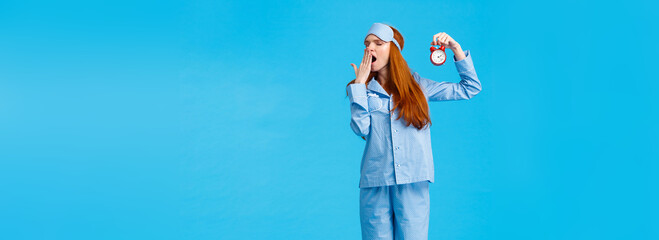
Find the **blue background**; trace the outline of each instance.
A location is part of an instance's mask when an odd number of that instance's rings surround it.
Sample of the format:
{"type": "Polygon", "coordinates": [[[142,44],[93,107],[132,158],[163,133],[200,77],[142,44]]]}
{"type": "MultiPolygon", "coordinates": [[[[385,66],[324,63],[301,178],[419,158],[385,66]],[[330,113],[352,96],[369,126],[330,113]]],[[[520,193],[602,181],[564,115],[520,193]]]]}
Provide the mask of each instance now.
{"type": "Polygon", "coordinates": [[[430,103],[436,180],[431,186],[430,239],[659,239],[659,81],[654,73],[658,48],[656,6],[647,1],[604,2],[600,1],[428,1],[411,3],[336,1],[327,2],[293,1],[260,2],[190,1],[1,1],[0,10],[0,239],[359,239],[358,179],[364,141],[351,131],[349,105],[344,86],[355,76],[350,63],[360,64],[364,34],[373,22],[384,22],[398,28],[405,38],[404,58],[423,77],[437,81],[460,81],[453,62],[437,68],[430,64],[428,47],[434,33],[446,32],[470,52],[484,90],[471,100],[430,103]]]}

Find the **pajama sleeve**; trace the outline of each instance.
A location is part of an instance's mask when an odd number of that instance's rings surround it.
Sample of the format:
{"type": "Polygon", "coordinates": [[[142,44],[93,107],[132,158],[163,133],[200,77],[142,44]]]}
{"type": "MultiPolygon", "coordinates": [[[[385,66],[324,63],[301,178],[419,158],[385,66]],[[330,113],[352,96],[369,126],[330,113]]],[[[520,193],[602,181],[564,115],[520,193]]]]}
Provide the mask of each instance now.
{"type": "Polygon", "coordinates": [[[359,136],[365,136],[369,134],[370,126],[370,114],[368,110],[368,104],[366,92],[366,85],[358,83],[348,84],[347,90],[350,102],[351,120],[350,125],[355,134],[359,136]]]}
{"type": "Polygon", "coordinates": [[[449,82],[446,81],[438,82],[418,76],[420,75],[416,72],[414,72],[413,76],[426,91],[426,95],[430,101],[462,100],[470,99],[481,91],[482,87],[475,70],[469,50],[465,50],[465,58],[459,61],[455,61],[455,55],[453,59],[461,80],[459,83],[449,82]]]}

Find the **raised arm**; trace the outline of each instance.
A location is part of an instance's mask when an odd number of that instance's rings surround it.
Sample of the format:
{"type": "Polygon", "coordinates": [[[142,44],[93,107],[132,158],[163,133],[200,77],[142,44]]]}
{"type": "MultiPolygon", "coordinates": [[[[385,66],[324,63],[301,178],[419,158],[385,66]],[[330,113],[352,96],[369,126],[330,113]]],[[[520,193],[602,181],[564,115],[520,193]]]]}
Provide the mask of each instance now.
{"type": "Polygon", "coordinates": [[[370,133],[370,113],[368,109],[368,98],[366,94],[366,85],[367,79],[371,70],[372,57],[371,52],[365,49],[363,58],[359,68],[354,64],[350,63],[355,72],[356,77],[353,83],[349,84],[346,88],[350,100],[351,120],[350,125],[353,131],[364,139],[370,133]]]}
{"type": "Polygon", "coordinates": [[[449,82],[446,81],[438,82],[418,76],[420,75],[416,72],[413,73],[414,78],[418,81],[422,88],[424,88],[430,101],[462,100],[470,99],[481,91],[482,88],[474,67],[469,50],[463,51],[465,57],[457,62],[455,55],[453,59],[461,80],[459,83],[449,82]]]}
{"type": "Polygon", "coordinates": [[[355,83],[347,85],[347,91],[349,98],[350,102],[351,120],[350,125],[355,134],[364,137],[368,135],[370,131],[370,113],[368,110],[368,104],[366,92],[366,85],[363,83],[355,83]]]}

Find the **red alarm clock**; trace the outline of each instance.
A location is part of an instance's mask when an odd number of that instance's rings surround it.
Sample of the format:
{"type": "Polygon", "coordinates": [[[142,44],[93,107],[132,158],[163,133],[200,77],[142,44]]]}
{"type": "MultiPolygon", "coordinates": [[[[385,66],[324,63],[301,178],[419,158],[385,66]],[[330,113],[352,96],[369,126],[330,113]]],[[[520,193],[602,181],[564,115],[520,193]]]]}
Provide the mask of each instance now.
{"type": "Polygon", "coordinates": [[[430,50],[431,52],[430,59],[431,63],[437,66],[443,65],[446,60],[445,46],[441,46],[438,48],[431,46],[430,50]]]}

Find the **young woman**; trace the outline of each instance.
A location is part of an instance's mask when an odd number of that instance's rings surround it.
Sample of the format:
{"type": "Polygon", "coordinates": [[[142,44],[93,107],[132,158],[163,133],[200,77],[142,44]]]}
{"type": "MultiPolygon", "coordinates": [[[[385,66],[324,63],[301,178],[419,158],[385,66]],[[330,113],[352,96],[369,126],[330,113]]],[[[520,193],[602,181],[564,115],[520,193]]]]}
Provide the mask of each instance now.
{"type": "Polygon", "coordinates": [[[431,123],[428,101],[440,101],[469,99],[481,91],[481,85],[478,79],[468,50],[464,52],[460,45],[446,33],[439,33],[433,36],[431,45],[442,45],[454,52],[454,62],[461,78],[459,83],[434,81],[421,77],[409,67],[400,52],[404,45],[404,39],[397,29],[381,23],[374,23],[366,34],[364,56],[359,67],[351,63],[357,77],[346,86],[350,102],[351,118],[350,126],[356,134],[367,141],[361,163],[360,194],[360,219],[363,239],[427,239],[429,222],[429,183],[434,182],[434,169],[429,127],[431,123]]]}

